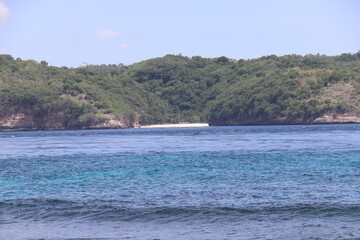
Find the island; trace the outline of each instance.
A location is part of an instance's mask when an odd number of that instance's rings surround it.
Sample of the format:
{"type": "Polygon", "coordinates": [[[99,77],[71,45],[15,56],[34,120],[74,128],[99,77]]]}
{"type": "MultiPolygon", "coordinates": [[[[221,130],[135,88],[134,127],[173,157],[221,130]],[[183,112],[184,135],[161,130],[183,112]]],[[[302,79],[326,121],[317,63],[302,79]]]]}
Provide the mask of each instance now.
{"type": "Polygon", "coordinates": [[[130,65],[119,64],[105,65],[87,65],[76,68],[50,66],[46,61],[23,60],[19,58],[14,59],[11,55],[0,55],[0,131],[25,130],[105,129],[130,128],[150,125],[188,123],[207,123],[212,126],[300,124],[360,123],[360,52],[356,53],[346,53],[336,56],[314,55],[310,54],[303,56],[293,54],[282,56],[271,55],[253,59],[231,59],[223,56],[216,58],[205,58],[198,56],[188,57],[180,55],[169,55],[144,61],[130,65]]]}

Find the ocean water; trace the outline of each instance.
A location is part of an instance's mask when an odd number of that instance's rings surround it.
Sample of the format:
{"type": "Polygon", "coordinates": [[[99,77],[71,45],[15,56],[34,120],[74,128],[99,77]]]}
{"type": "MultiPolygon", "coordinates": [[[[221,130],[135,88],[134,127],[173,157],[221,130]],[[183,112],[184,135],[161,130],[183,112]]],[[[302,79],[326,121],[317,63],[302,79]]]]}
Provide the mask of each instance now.
{"type": "Polygon", "coordinates": [[[98,239],[107,240],[130,239],[229,239],[360,239],[360,125],[344,125],[225,127],[110,130],[0,132],[0,240],[53,240],[98,239]]]}

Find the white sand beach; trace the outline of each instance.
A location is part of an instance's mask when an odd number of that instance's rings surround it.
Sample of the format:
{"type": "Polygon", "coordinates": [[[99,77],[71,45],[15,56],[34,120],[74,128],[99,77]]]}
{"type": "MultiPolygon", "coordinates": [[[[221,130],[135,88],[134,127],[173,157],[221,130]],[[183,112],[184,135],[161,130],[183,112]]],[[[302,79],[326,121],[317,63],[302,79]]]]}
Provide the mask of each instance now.
{"type": "Polygon", "coordinates": [[[137,128],[175,128],[192,127],[207,127],[210,125],[207,123],[180,123],[176,124],[166,124],[148,125],[140,126],[137,128]]]}

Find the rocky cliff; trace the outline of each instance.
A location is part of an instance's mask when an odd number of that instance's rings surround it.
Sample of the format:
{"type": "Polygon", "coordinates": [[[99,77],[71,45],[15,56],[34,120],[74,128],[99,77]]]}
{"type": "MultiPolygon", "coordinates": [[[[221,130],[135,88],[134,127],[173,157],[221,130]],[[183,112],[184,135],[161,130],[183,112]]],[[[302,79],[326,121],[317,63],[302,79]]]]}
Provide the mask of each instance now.
{"type": "Polygon", "coordinates": [[[317,124],[328,124],[347,123],[360,123],[360,113],[348,113],[340,114],[332,113],[328,113],[324,115],[313,120],[312,123],[317,124]]]}
{"type": "Polygon", "coordinates": [[[55,130],[78,129],[121,129],[134,127],[135,126],[123,120],[110,115],[106,118],[96,120],[80,121],[78,120],[66,121],[63,113],[53,113],[46,117],[38,117],[30,110],[23,110],[18,112],[4,116],[0,116],[0,131],[29,130],[55,130]]]}

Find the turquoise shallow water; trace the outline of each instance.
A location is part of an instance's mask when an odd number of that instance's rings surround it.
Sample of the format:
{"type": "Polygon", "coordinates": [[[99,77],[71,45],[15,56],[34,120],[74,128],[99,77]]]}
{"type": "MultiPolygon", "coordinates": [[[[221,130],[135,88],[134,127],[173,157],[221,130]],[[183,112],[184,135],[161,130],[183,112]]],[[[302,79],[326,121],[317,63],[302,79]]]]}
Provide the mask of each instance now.
{"type": "Polygon", "coordinates": [[[88,131],[10,132],[0,133],[0,239],[183,239],[360,239],[360,125],[317,125],[309,126],[212,127],[206,128],[108,130],[88,131]]]}

